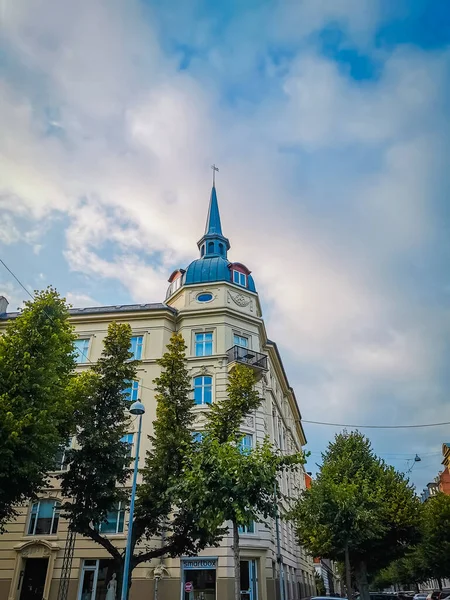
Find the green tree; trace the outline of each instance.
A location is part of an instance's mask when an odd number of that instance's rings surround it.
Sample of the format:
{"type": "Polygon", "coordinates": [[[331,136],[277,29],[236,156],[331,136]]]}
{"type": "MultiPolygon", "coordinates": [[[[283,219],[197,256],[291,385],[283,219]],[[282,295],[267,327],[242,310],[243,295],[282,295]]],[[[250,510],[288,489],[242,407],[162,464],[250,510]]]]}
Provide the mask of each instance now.
{"type": "MultiPolygon", "coordinates": [[[[112,556],[120,590],[123,577],[124,551],[116,546],[113,540],[102,534],[101,525],[109,512],[117,509],[118,503],[128,501],[130,478],[130,461],[128,449],[121,439],[129,430],[130,422],[127,410],[129,403],[124,392],[136,375],[137,362],[131,360],[130,346],[131,330],[130,325],[113,323],[108,328],[102,357],[86,376],[87,399],[79,413],[78,447],[69,453],[69,470],[61,476],[63,494],[70,499],[64,506],[71,528],[101,545],[112,556]]],[[[185,346],[181,334],[174,334],[164,355],[158,362],[162,369],[161,374],[155,381],[157,413],[152,440],[152,449],[147,453],[145,465],[141,472],[142,482],[137,489],[135,519],[127,526],[132,527],[132,555],[129,580],[131,588],[133,570],[138,564],[164,555],[177,556],[196,552],[216,542],[215,530],[210,528],[210,523],[201,517],[196,506],[183,496],[183,473],[193,447],[192,437],[189,428],[193,420],[190,380],[185,364],[185,346]],[[149,549],[147,540],[164,535],[164,543],[149,549]]]]}
{"type": "Polygon", "coordinates": [[[295,521],[300,542],[314,555],[347,562],[347,594],[351,594],[350,567],[354,575],[363,600],[369,600],[367,578],[368,570],[375,572],[388,565],[391,561],[404,555],[409,544],[417,542],[420,505],[412,487],[404,477],[374,455],[369,439],[358,432],[344,432],[337,435],[323,455],[323,463],[316,479],[300,498],[292,514],[295,521]]]}
{"type": "Polygon", "coordinates": [[[432,570],[432,576],[440,581],[446,578],[450,578],[450,496],[441,492],[434,496],[429,498],[423,505],[423,517],[421,523],[422,538],[421,549],[421,553],[424,558],[426,568],[432,570]]]}
{"type": "Polygon", "coordinates": [[[47,482],[46,474],[54,465],[54,458],[59,447],[73,429],[73,420],[77,381],[72,377],[75,365],[73,343],[75,337],[68,319],[68,308],[65,302],[52,287],[36,293],[34,301],[25,302],[25,308],[18,317],[10,320],[0,338],[0,532],[8,520],[16,514],[14,507],[35,495],[47,482]]]}
{"type": "Polygon", "coordinates": [[[315,572],[314,576],[315,580],[316,594],[319,596],[326,596],[326,590],[324,580],[322,576],[315,572]]]}
{"type": "Polygon", "coordinates": [[[275,452],[267,439],[252,449],[244,451],[241,446],[242,435],[240,429],[243,419],[260,405],[262,400],[255,388],[255,375],[251,369],[238,364],[230,374],[227,387],[227,398],[222,402],[213,404],[208,414],[203,441],[199,444],[186,477],[186,495],[198,506],[203,517],[217,525],[227,521],[232,523],[234,561],[235,565],[235,599],[239,600],[241,596],[240,571],[239,527],[248,525],[253,521],[275,516],[274,492],[278,492],[278,477],[281,471],[295,468],[304,459],[299,455],[284,457],[275,452]]]}

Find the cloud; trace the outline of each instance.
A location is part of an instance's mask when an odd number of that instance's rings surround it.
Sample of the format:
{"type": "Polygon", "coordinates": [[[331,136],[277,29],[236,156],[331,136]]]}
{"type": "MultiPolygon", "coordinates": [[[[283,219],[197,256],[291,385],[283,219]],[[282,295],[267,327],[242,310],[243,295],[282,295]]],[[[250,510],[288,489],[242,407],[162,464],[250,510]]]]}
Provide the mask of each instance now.
{"type": "Polygon", "coordinates": [[[153,6],[147,12],[137,1],[91,0],[72,5],[54,0],[42,0],[32,12],[23,1],[10,2],[4,16],[5,48],[14,68],[0,79],[0,205],[2,212],[0,243],[14,251],[23,239],[44,258],[49,231],[61,230],[62,246],[54,251],[63,254],[71,283],[49,263],[39,267],[57,284],[63,284],[73,305],[97,304],[72,281],[110,285],[136,302],[164,299],[167,277],[174,266],[184,266],[196,256],[195,241],[201,236],[208,199],[208,167],[213,162],[220,164],[218,187],[224,230],[232,244],[232,257],[251,267],[266,311],[269,334],[281,345],[304,417],[346,420],[434,420],[432,411],[444,411],[442,372],[450,324],[436,258],[442,238],[439,212],[448,180],[442,158],[447,148],[448,52],[406,47],[383,50],[374,47],[374,34],[385,16],[377,3],[352,0],[285,2],[246,11],[238,18],[201,14],[200,5],[183,3],[179,12],[153,6]],[[342,66],[322,53],[316,37],[329,25],[341,27],[345,44],[371,55],[380,67],[376,79],[355,81],[342,66]],[[180,69],[180,49],[175,49],[174,30],[190,48],[189,68],[180,69]],[[422,299],[422,289],[434,290],[434,298],[422,299]],[[285,52],[286,59],[275,59],[274,48],[285,52]]]}

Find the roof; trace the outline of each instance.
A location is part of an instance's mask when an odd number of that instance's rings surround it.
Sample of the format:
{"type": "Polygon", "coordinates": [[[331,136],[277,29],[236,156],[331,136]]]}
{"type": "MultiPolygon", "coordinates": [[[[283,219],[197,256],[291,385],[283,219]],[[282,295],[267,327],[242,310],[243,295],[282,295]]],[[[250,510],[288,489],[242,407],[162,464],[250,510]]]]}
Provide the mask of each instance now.
{"type": "MultiPolygon", "coordinates": [[[[232,283],[230,267],[234,264],[222,257],[218,256],[205,257],[194,260],[188,267],[185,274],[183,284],[187,285],[199,283],[209,283],[221,281],[232,283]]],[[[251,275],[247,275],[247,287],[241,289],[246,289],[252,292],[256,292],[254,281],[251,275]]]]}
{"type": "MultiPolygon", "coordinates": [[[[151,303],[147,304],[116,305],[104,306],[98,306],[82,308],[73,308],[69,309],[69,314],[73,316],[93,314],[120,313],[134,312],[154,310],[167,310],[175,314],[177,313],[176,309],[164,303],[151,303]]],[[[6,319],[15,318],[21,314],[20,312],[12,312],[0,314],[0,319],[6,319]]]]}
{"type": "Polygon", "coordinates": [[[223,235],[222,232],[220,216],[218,205],[217,196],[215,186],[212,187],[212,188],[207,218],[205,229],[205,235],[223,235]]]}

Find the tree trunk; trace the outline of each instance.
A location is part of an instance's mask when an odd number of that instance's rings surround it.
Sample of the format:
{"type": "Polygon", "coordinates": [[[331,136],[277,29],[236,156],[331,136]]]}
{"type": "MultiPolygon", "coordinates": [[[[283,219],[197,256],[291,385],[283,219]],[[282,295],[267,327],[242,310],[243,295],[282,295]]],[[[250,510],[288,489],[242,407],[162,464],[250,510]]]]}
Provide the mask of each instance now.
{"type": "Polygon", "coordinates": [[[351,570],[348,544],[346,544],[345,549],[345,573],[347,592],[347,596],[348,600],[352,600],[353,593],[352,589],[351,580],[351,570]]]}
{"type": "Polygon", "coordinates": [[[437,577],[438,586],[440,591],[442,591],[442,581],[440,577],[438,579],[437,577]]]}
{"type": "Polygon", "coordinates": [[[360,561],[359,565],[356,572],[356,576],[359,589],[360,595],[361,600],[370,600],[368,580],[367,577],[367,566],[364,561],[360,561]]]}
{"type": "Polygon", "coordinates": [[[233,552],[235,567],[235,587],[234,585],[235,593],[235,600],[241,600],[241,589],[240,566],[240,559],[239,536],[239,532],[237,523],[233,520],[233,552]]]}

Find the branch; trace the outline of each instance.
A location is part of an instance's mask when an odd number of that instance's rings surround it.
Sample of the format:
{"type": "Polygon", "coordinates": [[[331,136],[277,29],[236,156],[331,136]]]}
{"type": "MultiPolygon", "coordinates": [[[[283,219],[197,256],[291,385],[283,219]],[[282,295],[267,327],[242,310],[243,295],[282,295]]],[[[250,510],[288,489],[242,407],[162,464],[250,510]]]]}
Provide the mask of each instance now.
{"type": "Polygon", "coordinates": [[[135,556],[132,558],[133,566],[137,566],[139,564],[164,555],[170,553],[176,546],[176,544],[172,543],[167,545],[157,548],[135,556]]]}
{"type": "Polygon", "coordinates": [[[118,549],[113,545],[109,539],[105,538],[99,534],[100,533],[90,526],[89,526],[85,533],[89,537],[95,542],[102,546],[113,558],[119,561],[123,560],[122,556],[118,549]]]}

